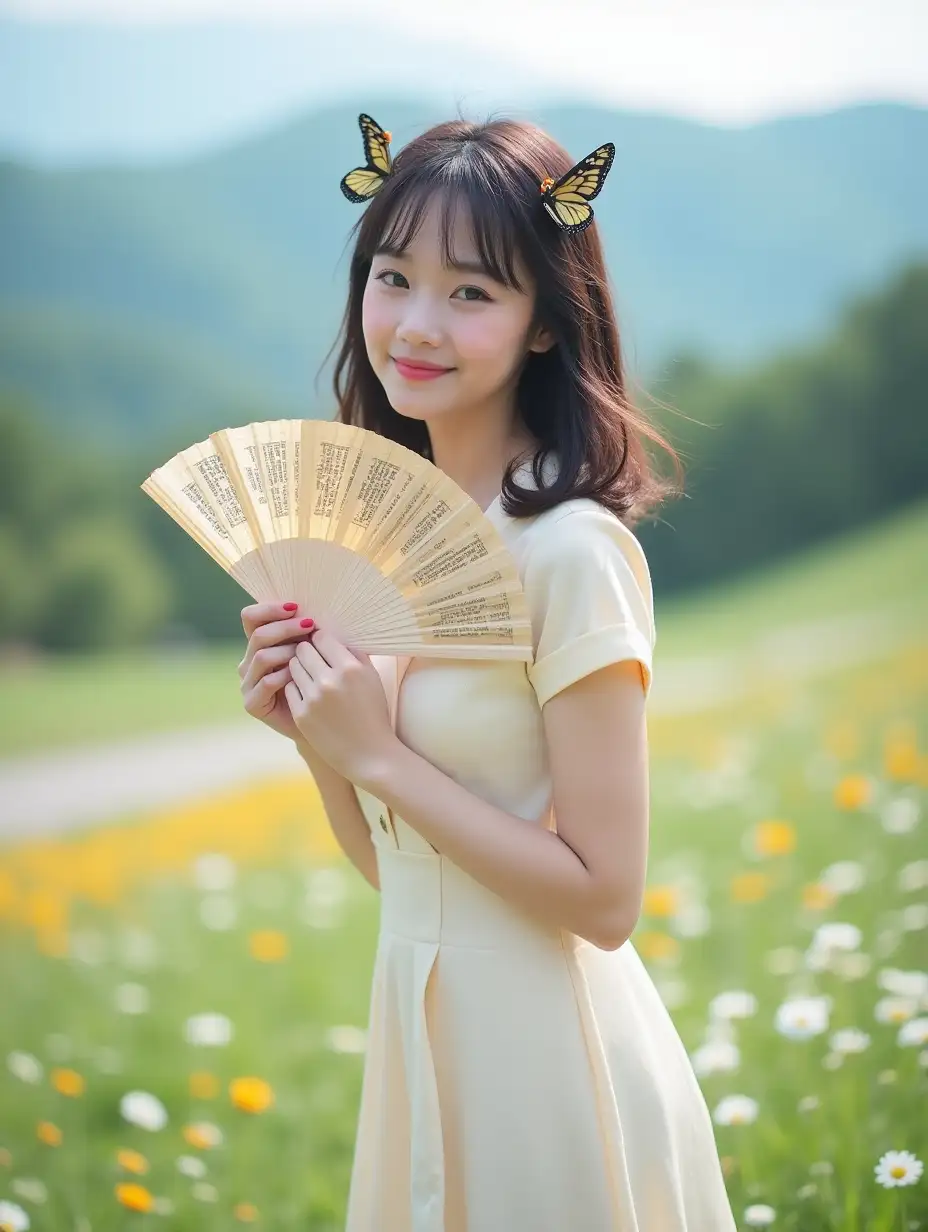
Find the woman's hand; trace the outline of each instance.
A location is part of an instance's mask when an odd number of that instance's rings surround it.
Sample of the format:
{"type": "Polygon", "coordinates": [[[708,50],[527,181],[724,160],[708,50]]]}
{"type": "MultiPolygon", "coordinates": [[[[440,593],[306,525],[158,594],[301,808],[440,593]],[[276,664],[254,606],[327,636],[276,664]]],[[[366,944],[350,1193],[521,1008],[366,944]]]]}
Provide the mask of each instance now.
{"type": "Polygon", "coordinates": [[[283,687],[291,715],[300,737],[343,777],[362,787],[390,754],[397,740],[390,720],[388,703],[379,674],[363,651],[353,652],[326,630],[317,629],[303,642],[290,650],[289,669],[292,679],[283,687]]]}
{"type": "Polygon", "coordinates": [[[301,738],[290,711],[290,707],[282,690],[291,680],[289,662],[293,655],[295,641],[304,641],[311,633],[300,626],[301,614],[286,611],[283,604],[264,603],[247,606],[241,612],[243,628],[248,640],[245,655],[238,667],[245,710],[275,731],[297,742],[301,738]]]}

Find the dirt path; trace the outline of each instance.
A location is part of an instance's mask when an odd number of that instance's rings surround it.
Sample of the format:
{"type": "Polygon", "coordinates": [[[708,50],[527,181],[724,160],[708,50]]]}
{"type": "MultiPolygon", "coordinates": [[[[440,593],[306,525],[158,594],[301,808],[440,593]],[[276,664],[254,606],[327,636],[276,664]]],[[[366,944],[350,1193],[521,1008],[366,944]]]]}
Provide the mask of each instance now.
{"type": "MultiPolygon", "coordinates": [[[[245,715],[236,722],[165,734],[151,734],[94,748],[46,753],[0,760],[0,842],[98,823],[139,811],[157,810],[267,774],[310,773],[291,742],[245,715]]],[[[835,622],[819,622],[779,629],[738,654],[660,662],[649,701],[649,713],[656,716],[699,712],[712,704],[734,700],[771,677],[802,676],[852,665],[886,653],[887,646],[925,637],[909,613],[870,611],[835,622]]]]}

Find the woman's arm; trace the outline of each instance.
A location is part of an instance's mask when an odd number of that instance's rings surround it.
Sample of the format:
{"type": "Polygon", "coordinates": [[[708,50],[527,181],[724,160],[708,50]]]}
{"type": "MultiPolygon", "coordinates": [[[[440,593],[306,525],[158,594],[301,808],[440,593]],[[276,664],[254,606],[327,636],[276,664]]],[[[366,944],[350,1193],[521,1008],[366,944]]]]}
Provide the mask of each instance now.
{"type": "Polygon", "coordinates": [[[380,887],[376,856],[368,824],[359,803],[352,783],[341,775],[319,756],[307,742],[298,740],[295,745],[311,772],[320,792],[330,827],[346,856],[373,888],[379,891],[380,887]]]}
{"type": "Polygon", "coordinates": [[[445,856],[480,883],[534,917],[563,928],[606,950],[618,949],[632,933],[640,913],[646,873],[648,814],[648,777],[642,681],[638,662],[629,659],[600,669],[559,692],[542,709],[551,766],[558,833],[499,808],[470,792],[398,739],[381,765],[373,767],[363,786],[394,811],[445,856]]]}

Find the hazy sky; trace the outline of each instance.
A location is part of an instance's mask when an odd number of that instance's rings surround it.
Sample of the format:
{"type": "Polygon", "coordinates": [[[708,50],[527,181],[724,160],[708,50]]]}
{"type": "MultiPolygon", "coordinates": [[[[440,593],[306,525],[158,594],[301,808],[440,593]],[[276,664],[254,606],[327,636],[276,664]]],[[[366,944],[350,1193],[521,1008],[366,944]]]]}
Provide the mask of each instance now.
{"type": "Polygon", "coordinates": [[[470,88],[478,105],[500,106],[545,93],[626,108],[675,114],[718,124],[743,124],[780,115],[825,111],[853,102],[893,100],[928,106],[928,0],[115,0],[113,0],[0,0],[0,147],[52,157],[94,152],[167,153],[225,138],[333,96],[356,98],[394,86],[407,93],[447,94],[449,106],[470,88]]]}

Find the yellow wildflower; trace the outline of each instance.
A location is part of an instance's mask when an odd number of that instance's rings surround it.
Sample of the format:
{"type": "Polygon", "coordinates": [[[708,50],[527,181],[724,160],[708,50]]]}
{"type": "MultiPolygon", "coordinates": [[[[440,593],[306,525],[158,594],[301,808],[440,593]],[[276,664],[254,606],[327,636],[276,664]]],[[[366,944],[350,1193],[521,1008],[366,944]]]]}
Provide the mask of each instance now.
{"type": "Polygon", "coordinates": [[[144,1186],[131,1182],[123,1182],[116,1185],[115,1190],[116,1196],[121,1204],[131,1210],[141,1212],[150,1212],[154,1205],[154,1197],[144,1186]]]}
{"type": "Polygon", "coordinates": [[[149,1169],[149,1165],[147,1160],[140,1152],[127,1148],[122,1148],[117,1153],[117,1161],[120,1167],[127,1171],[137,1174],[145,1174],[149,1169]]]}
{"type": "Polygon", "coordinates": [[[866,775],[860,774],[846,776],[836,784],[834,795],[834,801],[837,807],[846,810],[855,810],[870,802],[873,792],[872,783],[866,775]]]}
{"type": "Polygon", "coordinates": [[[188,1084],[190,1096],[195,1099],[210,1099],[215,1098],[219,1090],[219,1082],[215,1075],[207,1072],[199,1071],[190,1074],[188,1084]]]}
{"type": "Polygon", "coordinates": [[[679,943],[673,936],[657,931],[643,931],[634,940],[635,947],[643,957],[655,961],[667,960],[676,956],[679,951],[679,943]]]}
{"type": "Polygon", "coordinates": [[[268,929],[255,931],[249,937],[249,948],[253,957],[262,962],[274,962],[281,961],[286,958],[289,950],[288,936],[277,930],[268,929]]]}
{"type": "Polygon", "coordinates": [[[769,820],[760,822],[756,825],[754,834],[755,848],[758,854],[764,856],[771,856],[788,854],[794,851],[796,847],[796,828],[788,821],[769,820]]]}
{"type": "Polygon", "coordinates": [[[85,1089],[85,1082],[82,1076],[74,1070],[62,1068],[55,1068],[50,1075],[52,1084],[58,1092],[69,1097],[77,1097],[83,1094],[85,1089]]]}
{"type": "Polygon", "coordinates": [[[40,1141],[47,1145],[54,1146],[59,1146],[62,1141],[62,1132],[57,1126],[50,1122],[44,1121],[39,1121],[37,1128],[37,1136],[40,1141]]]}
{"type": "Polygon", "coordinates": [[[732,901],[740,903],[751,903],[763,900],[767,895],[769,888],[769,879],[766,874],[759,872],[746,872],[733,876],[730,885],[730,889],[732,901]]]}
{"type": "Polygon", "coordinates": [[[646,888],[643,908],[644,914],[655,917],[671,917],[676,913],[678,906],[678,896],[675,886],[654,886],[646,888]]]}
{"type": "Polygon", "coordinates": [[[232,1081],[229,1089],[232,1102],[237,1108],[250,1113],[259,1113],[267,1109],[273,1102],[273,1093],[269,1084],[262,1079],[255,1077],[242,1077],[232,1081]]]}
{"type": "Polygon", "coordinates": [[[823,910],[831,906],[835,903],[837,896],[829,887],[817,882],[813,882],[804,886],[802,892],[802,901],[805,908],[812,911],[823,910]]]}

